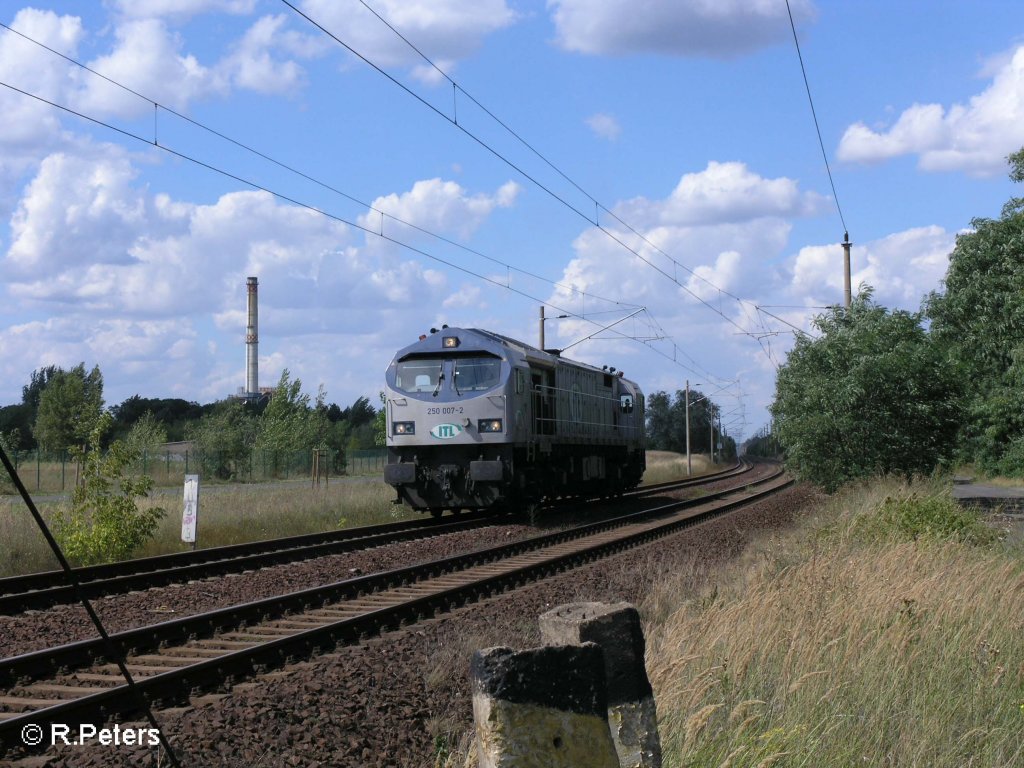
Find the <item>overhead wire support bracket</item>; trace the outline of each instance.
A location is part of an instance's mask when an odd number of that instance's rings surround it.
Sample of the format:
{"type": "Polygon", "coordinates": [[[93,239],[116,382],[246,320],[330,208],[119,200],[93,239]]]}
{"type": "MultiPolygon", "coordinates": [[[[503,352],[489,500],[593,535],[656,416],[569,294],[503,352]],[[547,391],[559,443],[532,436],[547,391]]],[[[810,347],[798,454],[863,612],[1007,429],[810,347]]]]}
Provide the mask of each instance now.
{"type": "Polygon", "coordinates": [[[642,312],[646,311],[646,307],[641,307],[641,308],[623,317],[585,337],[578,340],[560,350],[562,352],[582,342],[592,338],[603,331],[611,329],[614,326],[642,312]]]}

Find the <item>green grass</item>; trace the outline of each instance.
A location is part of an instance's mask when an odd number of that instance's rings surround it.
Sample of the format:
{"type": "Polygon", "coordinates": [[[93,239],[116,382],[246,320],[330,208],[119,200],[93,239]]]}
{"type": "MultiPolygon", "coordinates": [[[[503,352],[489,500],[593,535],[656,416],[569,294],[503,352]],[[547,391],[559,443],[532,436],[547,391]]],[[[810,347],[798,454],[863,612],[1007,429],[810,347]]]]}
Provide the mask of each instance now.
{"type": "MultiPolygon", "coordinates": [[[[198,546],[204,548],[398,520],[419,516],[406,508],[393,505],[394,491],[380,480],[368,478],[336,479],[315,489],[308,480],[267,484],[214,485],[201,488],[198,527],[198,546]]],[[[0,501],[0,539],[5,543],[4,556],[0,561],[0,577],[56,568],[57,564],[21,499],[5,498],[0,501]]],[[[182,496],[172,493],[154,493],[142,505],[163,507],[168,513],[161,522],[155,536],[132,555],[138,557],[188,550],[190,546],[180,541],[182,496]]],[[[40,510],[48,523],[60,501],[40,502],[40,510]]]]}
{"type": "MultiPolygon", "coordinates": [[[[201,492],[198,528],[198,547],[212,547],[419,517],[417,513],[391,503],[395,492],[376,476],[336,478],[318,488],[313,487],[308,479],[257,484],[204,482],[201,492]]],[[[5,544],[0,564],[0,577],[57,568],[57,563],[20,498],[0,497],[0,538],[5,544]]],[[[157,489],[141,506],[161,506],[167,511],[153,539],[133,553],[134,558],[187,550],[192,548],[180,541],[181,501],[179,477],[175,491],[157,489]]],[[[648,455],[648,470],[643,482],[650,483],[686,477],[686,457],[675,453],[651,451],[648,455]]],[[[40,470],[44,487],[60,488],[60,463],[41,463],[40,470]]],[[[717,469],[704,455],[695,454],[692,459],[694,476],[717,469]]],[[[37,504],[48,524],[62,501],[46,500],[37,504]]],[[[35,481],[35,466],[22,465],[20,473],[31,489],[35,481]]],[[[74,465],[69,464],[66,477],[69,490],[74,481],[74,465]]]]}

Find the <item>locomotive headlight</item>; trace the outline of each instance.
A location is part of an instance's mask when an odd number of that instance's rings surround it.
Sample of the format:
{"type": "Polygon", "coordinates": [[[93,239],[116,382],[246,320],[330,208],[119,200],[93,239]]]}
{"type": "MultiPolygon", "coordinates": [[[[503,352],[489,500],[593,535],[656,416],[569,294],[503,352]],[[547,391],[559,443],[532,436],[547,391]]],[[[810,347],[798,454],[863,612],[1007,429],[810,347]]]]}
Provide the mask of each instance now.
{"type": "Polygon", "coordinates": [[[503,431],[503,423],[501,419],[482,419],[478,421],[478,433],[498,433],[503,431]]]}
{"type": "Polygon", "coordinates": [[[411,421],[405,421],[401,422],[393,422],[393,435],[411,435],[415,434],[415,423],[411,421]]]}
{"type": "Polygon", "coordinates": [[[443,348],[451,349],[459,346],[460,342],[458,337],[454,336],[444,336],[442,342],[443,348]]]}

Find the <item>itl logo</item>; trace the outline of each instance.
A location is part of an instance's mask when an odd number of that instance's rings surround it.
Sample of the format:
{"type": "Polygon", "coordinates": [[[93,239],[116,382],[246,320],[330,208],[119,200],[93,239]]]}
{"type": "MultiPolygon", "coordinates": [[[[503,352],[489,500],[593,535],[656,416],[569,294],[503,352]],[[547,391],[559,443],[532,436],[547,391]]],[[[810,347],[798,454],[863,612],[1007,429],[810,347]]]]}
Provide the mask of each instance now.
{"type": "Polygon", "coordinates": [[[434,437],[440,439],[450,439],[455,437],[462,432],[462,428],[458,425],[454,424],[439,424],[430,430],[430,434],[434,437]]]}

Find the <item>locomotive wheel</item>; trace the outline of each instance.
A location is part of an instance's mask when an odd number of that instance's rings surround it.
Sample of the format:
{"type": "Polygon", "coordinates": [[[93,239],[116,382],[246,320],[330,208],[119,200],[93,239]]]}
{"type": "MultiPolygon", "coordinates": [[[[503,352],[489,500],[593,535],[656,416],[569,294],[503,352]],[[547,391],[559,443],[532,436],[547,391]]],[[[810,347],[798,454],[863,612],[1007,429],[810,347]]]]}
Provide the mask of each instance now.
{"type": "Polygon", "coordinates": [[[431,516],[435,519],[439,519],[442,515],[444,510],[442,508],[434,507],[429,509],[431,516]]]}

